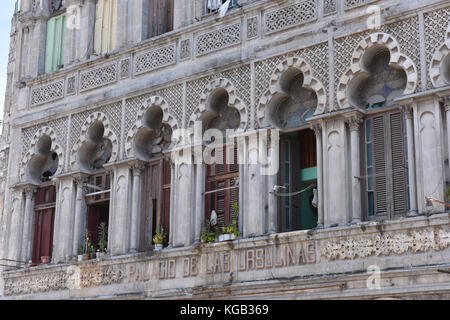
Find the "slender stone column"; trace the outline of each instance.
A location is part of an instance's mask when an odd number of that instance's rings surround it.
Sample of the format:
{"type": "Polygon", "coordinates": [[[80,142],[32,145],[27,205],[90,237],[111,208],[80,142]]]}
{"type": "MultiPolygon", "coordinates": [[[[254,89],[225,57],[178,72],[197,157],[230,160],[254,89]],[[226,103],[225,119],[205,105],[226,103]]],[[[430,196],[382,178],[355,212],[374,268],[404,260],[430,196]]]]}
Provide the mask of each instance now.
{"type": "Polygon", "coordinates": [[[78,254],[79,247],[83,240],[83,234],[84,230],[83,229],[86,210],[86,206],[84,190],[84,184],[86,176],[80,174],[79,176],[75,177],[76,187],[76,198],[75,209],[74,230],[73,247],[72,251],[75,258],[78,254]]]}
{"type": "Polygon", "coordinates": [[[323,181],[323,158],[322,135],[322,125],[316,122],[311,128],[315,133],[316,138],[317,160],[317,182],[318,204],[318,228],[324,228],[324,216],[323,181]]]}
{"type": "MultiPolygon", "coordinates": [[[[409,186],[410,208],[408,215],[410,217],[418,216],[417,215],[418,210],[417,205],[416,174],[415,155],[414,148],[415,150],[414,136],[413,115],[413,111],[411,106],[404,106],[403,109],[405,114],[406,120],[407,139],[408,151],[408,170],[409,186]]],[[[449,112],[447,112],[447,121],[450,117],[449,112]]]]}
{"type": "Polygon", "coordinates": [[[37,190],[36,186],[28,186],[24,189],[25,197],[25,207],[23,227],[22,249],[21,256],[21,260],[25,262],[31,260],[31,252],[32,232],[32,228],[34,212],[33,208],[34,196],[37,190]]]}
{"type": "Polygon", "coordinates": [[[137,252],[139,248],[140,230],[141,203],[141,176],[144,169],[145,168],[145,164],[139,161],[131,166],[133,173],[133,185],[132,206],[131,221],[130,244],[130,251],[133,253],[137,252]]]}
{"type": "Polygon", "coordinates": [[[359,129],[362,122],[362,118],[358,115],[354,115],[347,119],[347,122],[350,130],[351,156],[351,170],[352,192],[352,224],[356,223],[361,222],[361,213],[362,209],[361,204],[361,181],[360,174],[361,176],[360,161],[360,140],[359,129]]]}

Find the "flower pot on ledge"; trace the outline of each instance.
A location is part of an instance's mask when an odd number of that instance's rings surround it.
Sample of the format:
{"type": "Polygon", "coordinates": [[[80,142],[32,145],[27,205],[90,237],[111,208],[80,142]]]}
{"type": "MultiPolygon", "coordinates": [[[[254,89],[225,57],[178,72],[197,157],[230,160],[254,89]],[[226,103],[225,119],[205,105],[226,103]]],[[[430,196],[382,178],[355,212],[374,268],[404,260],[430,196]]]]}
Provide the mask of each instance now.
{"type": "Polygon", "coordinates": [[[161,251],[163,248],[163,244],[155,244],[154,250],[157,251],[161,251]]]}
{"type": "Polygon", "coordinates": [[[43,265],[49,264],[50,260],[50,257],[48,256],[42,256],[40,257],[41,263],[41,264],[45,264],[43,265]]]}
{"type": "Polygon", "coordinates": [[[82,257],[82,261],[86,261],[90,259],[90,254],[83,254],[82,257]]]}

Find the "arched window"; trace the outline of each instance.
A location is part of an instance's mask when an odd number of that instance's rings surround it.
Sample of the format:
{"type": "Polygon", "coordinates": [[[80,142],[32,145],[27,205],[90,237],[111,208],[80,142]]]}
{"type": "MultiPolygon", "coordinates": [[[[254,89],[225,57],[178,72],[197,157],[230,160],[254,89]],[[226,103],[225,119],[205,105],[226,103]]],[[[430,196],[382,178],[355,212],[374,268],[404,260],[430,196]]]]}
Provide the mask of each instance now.
{"type": "Polygon", "coordinates": [[[318,103],[316,92],[304,86],[304,75],[300,69],[290,66],[283,71],[278,80],[278,92],[274,94],[267,106],[266,115],[268,122],[273,126],[281,130],[280,139],[280,167],[278,181],[280,188],[278,194],[278,231],[282,232],[311,229],[317,226],[318,217],[317,208],[314,201],[315,190],[317,186],[317,172],[316,139],[313,131],[309,129],[306,119],[314,114],[318,103]]]}
{"type": "Polygon", "coordinates": [[[171,169],[170,162],[164,157],[163,152],[167,149],[171,142],[172,130],[170,126],[163,122],[163,111],[160,105],[154,104],[149,107],[143,115],[141,120],[142,126],[137,132],[133,141],[134,146],[133,148],[138,159],[147,162],[143,172],[142,185],[142,201],[140,223],[140,242],[139,246],[143,251],[151,249],[152,245],[152,240],[158,228],[162,227],[166,234],[164,245],[168,245],[170,226],[170,201],[171,179],[171,169]]]}
{"type": "Polygon", "coordinates": [[[237,145],[233,142],[227,144],[227,130],[234,130],[240,127],[241,118],[238,110],[229,104],[229,93],[223,88],[219,87],[211,92],[206,103],[209,111],[199,118],[202,122],[204,131],[211,129],[218,130],[222,135],[223,141],[213,141],[215,146],[211,153],[211,161],[207,160],[206,171],[205,202],[205,218],[209,220],[213,219],[217,221],[217,226],[222,227],[227,226],[238,220],[239,196],[239,170],[237,145]]]}
{"type": "Polygon", "coordinates": [[[409,207],[408,190],[408,167],[405,117],[393,100],[403,94],[407,81],[406,75],[403,69],[390,65],[390,51],[382,45],[376,45],[367,50],[362,58],[362,63],[368,72],[363,75],[355,77],[350,84],[349,90],[350,100],[353,105],[366,109],[368,114],[364,122],[364,128],[362,132],[364,161],[362,171],[366,179],[362,179],[364,192],[363,201],[367,219],[390,219],[406,213],[409,207]]]}

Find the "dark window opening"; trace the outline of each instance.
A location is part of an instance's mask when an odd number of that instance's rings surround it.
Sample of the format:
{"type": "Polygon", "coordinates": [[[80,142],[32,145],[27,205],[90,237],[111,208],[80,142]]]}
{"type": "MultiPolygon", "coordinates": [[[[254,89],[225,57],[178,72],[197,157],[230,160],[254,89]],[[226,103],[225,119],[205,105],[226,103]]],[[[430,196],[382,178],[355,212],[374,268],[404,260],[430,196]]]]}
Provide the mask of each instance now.
{"type": "Polygon", "coordinates": [[[174,7],[173,0],[149,0],[148,13],[148,38],[150,38],[169,32],[173,30],[173,23],[174,7]]]}
{"type": "Polygon", "coordinates": [[[109,222],[110,195],[111,191],[111,177],[109,173],[105,173],[100,175],[92,176],[88,179],[87,187],[86,202],[88,206],[86,227],[89,240],[95,251],[105,249],[107,246],[107,237],[109,222]],[[104,232],[103,239],[101,238],[102,232],[104,232]]]}
{"type": "Polygon", "coordinates": [[[317,227],[318,216],[315,195],[315,190],[317,187],[317,159],[316,138],[313,131],[309,130],[304,130],[286,134],[280,136],[280,167],[278,181],[278,185],[281,186],[280,193],[286,195],[278,197],[278,218],[279,232],[286,232],[300,230],[308,230],[317,227]],[[306,191],[297,194],[301,189],[306,191]]]}
{"type": "Polygon", "coordinates": [[[37,264],[44,260],[50,261],[52,256],[53,244],[54,221],[56,202],[56,186],[40,187],[37,191],[35,199],[35,206],[34,227],[32,253],[32,263],[37,264]]]}
{"type": "Polygon", "coordinates": [[[158,228],[161,226],[166,234],[163,245],[167,246],[169,242],[170,224],[170,204],[171,182],[171,168],[169,160],[156,159],[150,162],[144,170],[142,182],[142,208],[140,238],[140,251],[148,251],[152,249],[153,245],[153,238],[158,228]]]}

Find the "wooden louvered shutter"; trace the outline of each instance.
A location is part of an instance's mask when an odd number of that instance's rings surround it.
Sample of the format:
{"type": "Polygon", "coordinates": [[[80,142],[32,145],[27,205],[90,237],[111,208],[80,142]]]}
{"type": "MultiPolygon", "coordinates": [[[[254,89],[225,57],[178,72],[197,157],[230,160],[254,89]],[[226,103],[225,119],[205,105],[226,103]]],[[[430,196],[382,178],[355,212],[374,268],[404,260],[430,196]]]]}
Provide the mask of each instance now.
{"type": "Polygon", "coordinates": [[[239,204],[239,188],[234,188],[236,179],[239,177],[239,166],[237,162],[237,147],[234,148],[234,158],[233,163],[227,164],[227,152],[226,147],[215,149],[215,155],[216,159],[222,159],[221,163],[208,165],[206,169],[207,174],[206,181],[206,192],[223,189],[227,189],[207,194],[205,200],[206,219],[209,219],[212,210],[216,211],[218,219],[218,225],[222,226],[230,224],[232,220],[238,218],[238,213],[233,210],[233,206],[235,203],[239,204]]]}
{"type": "Polygon", "coordinates": [[[374,171],[375,179],[374,177],[375,185],[375,216],[384,215],[388,215],[388,206],[387,193],[388,189],[386,177],[387,164],[386,157],[386,132],[385,119],[383,115],[373,118],[373,139],[374,171]]]}
{"type": "Polygon", "coordinates": [[[174,9],[173,0],[149,0],[148,29],[148,38],[154,37],[165,33],[173,30],[173,15],[174,9]]]}
{"type": "Polygon", "coordinates": [[[395,113],[390,115],[391,152],[392,162],[392,192],[393,198],[392,205],[394,214],[404,214],[408,209],[408,204],[407,175],[405,144],[404,125],[402,113],[395,113]]]}
{"type": "Polygon", "coordinates": [[[402,113],[396,112],[376,116],[367,121],[371,124],[366,126],[366,131],[371,130],[365,134],[371,139],[366,139],[366,165],[368,178],[367,179],[367,187],[369,195],[369,216],[371,209],[374,216],[380,218],[391,218],[397,214],[404,214],[408,209],[408,197],[407,174],[403,117],[402,113]]]}

